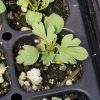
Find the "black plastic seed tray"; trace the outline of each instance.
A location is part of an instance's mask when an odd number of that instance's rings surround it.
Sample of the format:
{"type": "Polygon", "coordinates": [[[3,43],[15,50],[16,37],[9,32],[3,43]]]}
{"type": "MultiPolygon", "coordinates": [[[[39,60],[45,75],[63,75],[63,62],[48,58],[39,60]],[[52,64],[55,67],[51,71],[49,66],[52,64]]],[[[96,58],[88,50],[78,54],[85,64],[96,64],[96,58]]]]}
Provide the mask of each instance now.
{"type": "MultiPolygon", "coordinates": [[[[89,57],[88,58],[86,61],[82,62],[83,68],[83,74],[81,79],[76,83],[70,86],[66,86],[58,88],[56,88],[44,91],[36,92],[32,92],[30,93],[26,92],[19,87],[18,79],[17,78],[15,66],[14,57],[13,51],[15,43],[21,38],[29,36],[33,34],[31,31],[22,32],[13,30],[8,24],[7,17],[6,13],[2,14],[1,17],[2,25],[3,23],[2,29],[0,32],[0,46],[3,51],[4,51],[7,58],[8,63],[9,67],[9,73],[11,80],[11,85],[10,90],[5,96],[1,97],[0,96],[0,100],[39,100],[39,98],[45,97],[49,97],[54,95],[65,94],[69,94],[71,93],[86,97],[82,100],[100,100],[100,95],[98,82],[95,69],[97,67],[96,64],[96,60],[93,59],[93,58],[95,51],[94,46],[97,42],[96,38],[93,37],[93,33],[91,31],[91,25],[89,21],[88,12],[86,6],[86,5],[82,4],[86,2],[80,2],[77,0],[65,0],[64,3],[68,2],[70,10],[70,15],[66,21],[65,23],[65,27],[69,30],[73,31],[73,33],[82,40],[82,45],[87,49],[89,53],[89,57]],[[91,43],[91,37],[93,38],[91,43]]],[[[86,0],[82,0],[80,1],[84,1],[86,0]]],[[[98,45],[95,45],[96,46],[98,47],[98,45]]]]}
{"type": "Polygon", "coordinates": [[[99,82],[100,78],[99,76],[100,74],[100,63],[99,59],[100,55],[100,1],[98,0],[81,0],[81,1],[79,0],[82,7],[85,7],[83,8],[85,9],[81,8],[81,11],[85,13],[87,15],[85,16],[83,15],[85,26],[88,31],[87,32],[88,37],[89,37],[88,41],[89,41],[92,47],[91,48],[92,56],[94,64],[95,68],[94,66],[95,69],[94,69],[96,73],[98,81],[99,87],[100,85],[100,80],[99,82]]]}

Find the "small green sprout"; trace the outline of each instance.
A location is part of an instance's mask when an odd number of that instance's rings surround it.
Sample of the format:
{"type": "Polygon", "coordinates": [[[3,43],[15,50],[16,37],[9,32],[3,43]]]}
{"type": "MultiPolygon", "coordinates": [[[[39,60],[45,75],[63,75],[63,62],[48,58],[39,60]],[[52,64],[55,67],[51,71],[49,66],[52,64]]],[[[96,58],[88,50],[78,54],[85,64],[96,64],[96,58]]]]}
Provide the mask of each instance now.
{"type": "MultiPolygon", "coordinates": [[[[50,66],[51,63],[62,64],[62,63],[71,64],[77,64],[77,59],[78,61],[82,61],[84,60],[88,57],[88,53],[85,48],[84,48],[80,46],[81,42],[81,40],[77,38],[76,37],[75,39],[73,34],[69,34],[65,35],[62,39],[61,44],[57,43],[57,39],[59,42],[58,33],[60,33],[61,32],[64,26],[64,22],[62,18],[58,15],[54,14],[54,13],[49,16],[45,18],[44,23],[40,21],[42,20],[41,15],[42,14],[37,13],[38,14],[31,14],[34,16],[39,16],[37,17],[33,17],[34,18],[36,18],[36,21],[35,19],[31,21],[29,20],[27,20],[27,24],[28,22],[32,27],[32,32],[36,35],[37,35],[39,39],[39,43],[36,46],[36,47],[28,45],[24,45],[23,48],[24,49],[19,50],[18,55],[16,59],[18,64],[31,65],[37,62],[38,59],[40,58],[44,65],[50,66]],[[41,54],[41,58],[39,57],[41,54]]],[[[27,18],[27,16],[26,15],[26,20],[27,18]]],[[[31,15],[31,19],[32,17],[31,15]]]]}
{"type": "Polygon", "coordinates": [[[34,11],[40,11],[48,7],[50,3],[51,3],[55,0],[40,0],[42,1],[38,0],[18,0],[17,2],[17,6],[18,5],[25,8],[29,8],[29,10],[34,11]]]}
{"type": "Polygon", "coordinates": [[[4,12],[5,12],[6,8],[3,2],[0,0],[0,14],[4,12]]]}

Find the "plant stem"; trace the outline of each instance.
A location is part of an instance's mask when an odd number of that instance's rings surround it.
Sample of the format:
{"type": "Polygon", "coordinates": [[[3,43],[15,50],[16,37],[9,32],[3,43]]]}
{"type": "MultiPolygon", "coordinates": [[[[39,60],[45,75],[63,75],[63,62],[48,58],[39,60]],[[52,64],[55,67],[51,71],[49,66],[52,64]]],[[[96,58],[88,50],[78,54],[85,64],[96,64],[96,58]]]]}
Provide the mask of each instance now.
{"type": "Polygon", "coordinates": [[[34,8],[32,2],[29,0],[29,3],[31,7],[32,8],[29,8],[33,10],[34,8]]]}
{"type": "Polygon", "coordinates": [[[66,82],[68,80],[72,79],[73,78],[80,72],[81,68],[77,68],[74,72],[73,70],[73,73],[66,78],[65,79],[60,85],[59,83],[59,86],[63,86],[66,82]]]}

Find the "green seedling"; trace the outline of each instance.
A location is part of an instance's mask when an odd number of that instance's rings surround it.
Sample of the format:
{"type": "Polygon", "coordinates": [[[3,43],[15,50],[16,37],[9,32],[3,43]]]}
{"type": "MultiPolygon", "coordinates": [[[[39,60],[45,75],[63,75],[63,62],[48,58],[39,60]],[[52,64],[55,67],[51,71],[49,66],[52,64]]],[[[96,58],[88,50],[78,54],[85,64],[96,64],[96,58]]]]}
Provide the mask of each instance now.
{"type": "Polygon", "coordinates": [[[48,7],[50,3],[51,3],[55,0],[18,0],[17,2],[17,6],[18,5],[22,7],[27,8],[32,11],[40,11],[48,7]]]}
{"type": "MultiPolygon", "coordinates": [[[[42,15],[38,13],[36,14],[33,13],[34,18],[36,18],[36,20],[27,20],[27,22],[28,24],[32,26],[32,31],[36,36],[37,34],[39,42],[36,46],[24,45],[22,49],[19,50],[18,55],[16,59],[18,64],[31,65],[37,62],[37,59],[38,61],[41,54],[41,56],[40,60],[42,61],[44,65],[50,66],[51,63],[62,64],[62,63],[71,64],[77,64],[77,61],[81,61],[85,60],[88,56],[88,51],[87,53],[86,49],[81,46],[80,47],[81,41],[81,40],[77,38],[74,38],[74,36],[75,35],[66,33],[68,35],[65,35],[62,39],[60,44],[56,41],[59,40],[58,34],[61,32],[64,26],[64,22],[62,18],[58,15],[54,14],[54,13],[47,17],[46,16],[43,22],[41,22],[42,18],[42,15]]],[[[27,18],[27,16],[26,15],[26,20],[27,18]]],[[[32,19],[32,16],[31,17],[32,19]]]]}

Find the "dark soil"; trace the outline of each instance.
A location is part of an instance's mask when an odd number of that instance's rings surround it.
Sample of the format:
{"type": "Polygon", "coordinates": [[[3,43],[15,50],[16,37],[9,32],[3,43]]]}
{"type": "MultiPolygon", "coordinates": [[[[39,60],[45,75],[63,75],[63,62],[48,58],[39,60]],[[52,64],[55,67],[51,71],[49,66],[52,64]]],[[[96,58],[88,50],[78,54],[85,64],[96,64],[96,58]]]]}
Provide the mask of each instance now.
{"type": "MultiPolygon", "coordinates": [[[[10,87],[10,80],[8,72],[8,67],[6,71],[3,75],[4,82],[2,83],[0,83],[0,96],[3,96],[9,91],[10,87]]],[[[4,66],[8,66],[7,63],[6,57],[5,57],[3,52],[0,51],[0,64],[3,64],[4,66]]]]}
{"type": "MultiPolygon", "coordinates": [[[[8,21],[8,25],[9,23],[10,27],[16,30],[21,30],[22,27],[30,27],[26,22],[25,17],[25,13],[22,12],[19,6],[16,5],[16,1],[18,0],[5,0],[6,5],[7,9],[8,21]]],[[[63,4],[63,0],[54,0],[56,1],[51,4],[50,5],[49,7],[44,10],[40,11],[46,15],[51,15],[49,14],[54,13],[58,14],[63,17],[64,21],[65,20],[67,19],[69,15],[69,11],[68,4],[64,5],[66,4],[63,4]]]]}
{"type": "MultiPolygon", "coordinates": [[[[81,78],[82,72],[82,66],[79,62],[77,65],[64,64],[62,65],[52,64],[49,66],[47,66],[43,65],[41,61],[39,61],[33,65],[29,66],[25,66],[22,64],[18,65],[20,64],[15,63],[16,65],[17,74],[18,78],[19,76],[22,71],[26,72],[33,68],[37,68],[40,69],[41,73],[41,75],[43,79],[42,83],[39,89],[39,91],[42,90],[53,88],[66,85],[66,81],[70,79],[71,81],[72,79],[72,83],[76,83],[81,78]],[[60,66],[64,66],[66,67],[65,70],[60,70],[60,66]],[[67,75],[67,79],[66,77],[67,75]]],[[[28,36],[30,37],[25,37],[21,39],[18,41],[17,42],[14,47],[14,53],[15,59],[18,54],[18,51],[21,49],[24,44],[32,45],[36,45],[34,41],[36,39],[38,39],[33,37],[34,36],[28,36]]]]}
{"type": "MultiPolygon", "coordinates": [[[[65,94],[61,95],[60,93],[60,96],[54,96],[60,98],[62,99],[60,100],[89,100],[86,96],[75,94],[71,93],[73,94],[67,94],[69,95],[65,94]]],[[[48,100],[52,100],[52,97],[48,97],[50,98],[45,98],[48,100]]],[[[36,99],[39,100],[44,100],[42,99],[36,99]]]]}

